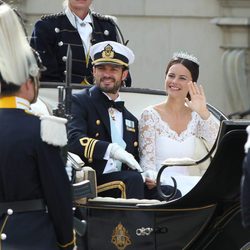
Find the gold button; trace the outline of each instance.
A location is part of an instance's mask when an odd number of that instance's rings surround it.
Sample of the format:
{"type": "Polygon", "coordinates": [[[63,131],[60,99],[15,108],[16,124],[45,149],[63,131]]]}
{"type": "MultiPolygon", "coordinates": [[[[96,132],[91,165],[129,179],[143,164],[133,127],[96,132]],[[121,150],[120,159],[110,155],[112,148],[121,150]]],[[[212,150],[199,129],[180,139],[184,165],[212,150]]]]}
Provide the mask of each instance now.
{"type": "Polygon", "coordinates": [[[138,142],[136,140],[134,143],[134,147],[137,147],[138,146],[138,142]]]}
{"type": "Polygon", "coordinates": [[[96,125],[100,125],[101,121],[100,123],[100,120],[96,120],[96,125]]]}
{"type": "Polygon", "coordinates": [[[95,137],[98,137],[99,135],[99,133],[97,133],[96,132],[95,137]]]}
{"type": "Polygon", "coordinates": [[[93,159],[91,158],[87,160],[89,161],[87,162],[92,163],[93,161],[93,159]]]}

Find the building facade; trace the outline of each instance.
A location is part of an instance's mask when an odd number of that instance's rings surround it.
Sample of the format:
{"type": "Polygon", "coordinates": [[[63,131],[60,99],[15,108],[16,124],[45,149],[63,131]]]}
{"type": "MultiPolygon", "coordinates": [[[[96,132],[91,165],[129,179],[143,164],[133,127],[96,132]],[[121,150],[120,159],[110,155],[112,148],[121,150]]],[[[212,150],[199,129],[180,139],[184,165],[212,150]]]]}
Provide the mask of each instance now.
{"type": "MultiPolygon", "coordinates": [[[[135,62],[131,67],[131,73],[133,81],[132,86],[143,88],[164,89],[164,81],[166,64],[175,51],[186,51],[198,57],[200,64],[200,74],[199,83],[204,86],[207,97],[207,101],[221,110],[226,114],[250,109],[250,55],[249,51],[250,45],[250,0],[159,0],[94,0],[92,8],[96,11],[102,13],[116,16],[120,27],[123,33],[125,40],[129,40],[128,45],[134,51],[136,58],[135,62]]],[[[14,0],[5,2],[12,4],[21,11],[26,21],[26,25],[29,35],[35,22],[42,14],[61,12],[63,0],[14,0]]]]}

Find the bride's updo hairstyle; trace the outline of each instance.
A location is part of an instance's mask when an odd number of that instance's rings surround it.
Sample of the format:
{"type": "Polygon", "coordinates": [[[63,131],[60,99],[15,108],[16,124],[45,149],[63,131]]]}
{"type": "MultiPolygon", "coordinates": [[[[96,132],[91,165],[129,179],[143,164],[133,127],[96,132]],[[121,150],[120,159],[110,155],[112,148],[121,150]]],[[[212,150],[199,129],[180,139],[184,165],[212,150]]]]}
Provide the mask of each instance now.
{"type": "Polygon", "coordinates": [[[166,70],[166,76],[168,72],[170,67],[175,64],[181,64],[185,66],[190,72],[192,77],[192,81],[195,82],[197,82],[199,74],[199,64],[198,59],[194,56],[185,52],[176,52],[168,64],[166,70]]]}

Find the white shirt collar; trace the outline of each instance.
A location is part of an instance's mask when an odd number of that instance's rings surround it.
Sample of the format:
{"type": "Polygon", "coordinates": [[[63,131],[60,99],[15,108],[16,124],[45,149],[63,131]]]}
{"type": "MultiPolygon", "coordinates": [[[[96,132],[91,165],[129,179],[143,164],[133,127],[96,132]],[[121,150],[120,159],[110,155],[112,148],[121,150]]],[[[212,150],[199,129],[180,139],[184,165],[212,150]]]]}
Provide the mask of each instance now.
{"type": "Polygon", "coordinates": [[[16,97],[16,104],[17,108],[27,110],[31,109],[30,108],[30,103],[29,101],[25,99],[20,97],[16,97]]]}
{"type": "MultiPolygon", "coordinates": [[[[120,95],[114,100],[114,102],[121,101],[122,101],[120,95]]],[[[107,96],[109,100],[112,100],[107,93],[103,92],[102,93],[107,96]]]]}
{"type": "Polygon", "coordinates": [[[92,23],[92,19],[90,13],[88,13],[86,17],[82,20],[76,15],[71,11],[69,7],[66,7],[65,12],[66,15],[73,27],[75,27],[77,30],[77,22],[80,26],[80,24],[85,23],[92,23]]]}

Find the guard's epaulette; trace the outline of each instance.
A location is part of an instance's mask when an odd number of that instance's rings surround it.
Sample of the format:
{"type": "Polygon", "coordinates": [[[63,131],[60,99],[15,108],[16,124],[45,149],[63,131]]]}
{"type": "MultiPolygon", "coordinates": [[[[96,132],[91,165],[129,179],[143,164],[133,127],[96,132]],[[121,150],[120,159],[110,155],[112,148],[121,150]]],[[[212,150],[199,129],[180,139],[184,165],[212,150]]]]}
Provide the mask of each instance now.
{"type": "Polygon", "coordinates": [[[245,144],[244,149],[245,147],[245,153],[247,153],[250,147],[250,127],[249,125],[246,129],[248,134],[248,138],[246,143],[245,144]]]}
{"type": "Polygon", "coordinates": [[[66,14],[63,12],[58,12],[60,13],[49,14],[43,15],[41,16],[41,20],[52,19],[60,16],[64,16],[66,14]]]}
{"type": "Polygon", "coordinates": [[[109,15],[105,15],[95,12],[92,11],[91,14],[97,18],[102,20],[109,21],[112,23],[117,23],[117,18],[114,16],[109,15]]]}
{"type": "Polygon", "coordinates": [[[43,141],[47,143],[55,146],[59,146],[61,147],[66,145],[67,143],[67,136],[66,127],[67,119],[48,115],[42,115],[41,117],[40,115],[41,125],[41,137],[43,141]]]}

